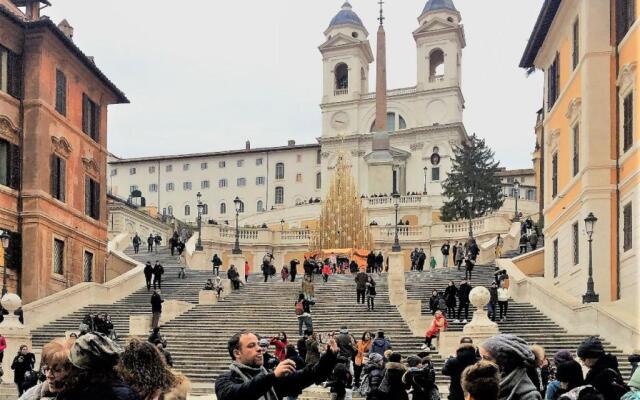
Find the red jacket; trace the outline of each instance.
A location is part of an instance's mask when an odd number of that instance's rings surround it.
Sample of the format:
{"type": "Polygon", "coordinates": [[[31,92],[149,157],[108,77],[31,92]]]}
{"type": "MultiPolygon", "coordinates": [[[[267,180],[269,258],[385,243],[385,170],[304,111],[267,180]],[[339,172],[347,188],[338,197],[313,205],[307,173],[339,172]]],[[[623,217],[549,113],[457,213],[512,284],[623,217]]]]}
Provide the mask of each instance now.
{"type": "Polygon", "coordinates": [[[2,352],[6,349],[7,345],[6,343],[6,339],[3,335],[1,338],[0,336],[0,352],[2,352]]]}
{"type": "Polygon", "coordinates": [[[322,274],[325,275],[331,275],[332,271],[329,265],[327,264],[325,264],[322,270],[322,274]]]}
{"type": "Polygon", "coordinates": [[[275,350],[274,354],[280,361],[284,361],[286,358],[286,347],[288,343],[287,341],[282,341],[276,338],[272,338],[271,340],[271,344],[275,345],[275,350]]]}
{"type": "Polygon", "coordinates": [[[440,315],[441,316],[435,316],[432,322],[430,329],[426,332],[426,336],[428,337],[432,337],[437,335],[438,331],[443,331],[448,328],[448,322],[444,316],[440,315]]]}

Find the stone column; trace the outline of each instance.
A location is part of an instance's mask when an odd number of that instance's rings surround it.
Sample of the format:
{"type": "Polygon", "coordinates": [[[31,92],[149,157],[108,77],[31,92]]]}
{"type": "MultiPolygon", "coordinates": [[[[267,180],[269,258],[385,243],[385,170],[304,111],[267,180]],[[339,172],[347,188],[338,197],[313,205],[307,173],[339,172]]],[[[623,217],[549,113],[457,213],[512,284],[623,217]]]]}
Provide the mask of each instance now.
{"type": "Polygon", "coordinates": [[[10,313],[4,316],[4,320],[0,325],[0,330],[6,339],[7,346],[4,352],[4,357],[2,365],[4,373],[2,381],[13,386],[14,372],[11,368],[11,364],[21,345],[27,345],[32,353],[31,344],[31,333],[29,329],[19,321],[18,317],[13,313],[22,306],[22,302],[19,296],[15,294],[6,294],[1,301],[2,306],[10,313]]]}
{"type": "Polygon", "coordinates": [[[473,304],[477,309],[474,313],[471,322],[465,325],[463,329],[465,336],[471,337],[476,345],[479,344],[488,338],[499,334],[498,325],[487,317],[487,312],[484,308],[488,303],[490,299],[490,294],[487,288],[479,286],[473,289],[469,295],[471,304],[473,304]]]}
{"type": "Polygon", "coordinates": [[[391,304],[396,306],[407,301],[407,294],[405,285],[404,254],[401,252],[391,252],[389,255],[389,270],[388,275],[389,299],[391,304]]]}

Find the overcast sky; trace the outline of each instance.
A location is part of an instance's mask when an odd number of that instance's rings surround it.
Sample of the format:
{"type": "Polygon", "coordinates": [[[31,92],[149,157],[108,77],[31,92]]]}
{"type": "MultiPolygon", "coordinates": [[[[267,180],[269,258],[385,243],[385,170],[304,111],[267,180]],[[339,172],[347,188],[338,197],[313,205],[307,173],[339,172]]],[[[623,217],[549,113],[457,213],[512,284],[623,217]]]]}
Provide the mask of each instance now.
{"type": "MultiPolygon", "coordinates": [[[[322,86],[322,60],[317,48],[324,40],[323,32],[344,0],[194,0],[190,1],[144,0],[53,0],[53,6],[43,12],[57,22],[66,17],[75,29],[74,40],[86,54],[94,56],[97,64],[130,99],[132,104],[112,106],[109,111],[109,150],[121,157],[130,157],[224,150],[243,148],[245,140],[250,140],[253,147],[284,145],[289,138],[301,143],[312,143],[321,135],[320,103],[322,86]]],[[[535,112],[541,107],[542,79],[540,72],[528,78],[518,64],[543,0],[454,0],[462,16],[467,42],[463,57],[463,91],[466,101],[464,120],[467,131],[485,137],[503,165],[512,168],[530,168],[534,139],[535,112]]],[[[388,0],[385,5],[386,19],[389,88],[413,86],[416,80],[416,47],[411,33],[418,27],[417,18],[427,0],[388,0]]],[[[371,34],[370,39],[375,53],[377,0],[350,0],[371,34]]]]}

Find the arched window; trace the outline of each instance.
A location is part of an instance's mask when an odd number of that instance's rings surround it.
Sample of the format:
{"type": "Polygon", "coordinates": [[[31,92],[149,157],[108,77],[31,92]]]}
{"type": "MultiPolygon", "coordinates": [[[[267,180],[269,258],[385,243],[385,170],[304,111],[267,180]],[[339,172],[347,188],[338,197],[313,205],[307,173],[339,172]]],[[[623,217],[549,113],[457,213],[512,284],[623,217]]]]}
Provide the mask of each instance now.
{"type": "Polygon", "coordinates": [[[203,204],[202,210],[202,214],[204,215],[208,215],[208,204],[203,204]]]}
{"type": "Polygon", "coordinates": [[[226,203],[220,203],[220,214],[226,214],[226,203]]]}
{"type": "MultiPolygon", "coordinates": [[[[407,127],[406,120],[401,115],[394,112],[387,112],[387,129],[390,133],[396,131],[396,128],[401,129],[406,129],[407,127]]],[[[375,129],[376,121],[374,120],[370,128],[370,132],[373,132],[375,129]]]]}
{"type": "Polygon", "coordinates": [[[346,63],[341,63],[335,66],[335,90],[338,92],[335,94],[344,94],[348,93],[349,80],[348,77],[348,67],[346,63]]]}
{"type": "Polygon", "coordinates": [[[275,169],[275,179],[284,179],[284,174],[285,176],[284,169],[285,168],[284,163],[279,162],[281,163],[277,163],[275,169]]]}
{"type": "Polygon", "coordinates": [[[167,214],[171,216],[173,216],[173,208],[172,206],[168,206],[167,209],[167,214]]]}
{"type": "Polygon", "coordinates": [[[262,200],[258,200],[260,201],[257,201],[257,207],[256,205],[257,212],[263,212],[264,210],[264,205],[262,200]]]}
{"type": "Polygon", "coordinates": [[[440,49],[435,49],[430,53],[429,58],[429,81],[432,82],[442,81],[444,78],[444,52],[440,49]]]}
{"type": "Polygon", "coordinates": [[[190,210],[190,205],[185,205],[184,208],[184,214],[185,216],[189,216],[190,214],[191,208],[190,210]]]}
{"type": "Polygon", "coordinates": [[[275,204],[283,204],[284,202],[284,188],[280,186],[279,186],[275,188],[275,204]]]}

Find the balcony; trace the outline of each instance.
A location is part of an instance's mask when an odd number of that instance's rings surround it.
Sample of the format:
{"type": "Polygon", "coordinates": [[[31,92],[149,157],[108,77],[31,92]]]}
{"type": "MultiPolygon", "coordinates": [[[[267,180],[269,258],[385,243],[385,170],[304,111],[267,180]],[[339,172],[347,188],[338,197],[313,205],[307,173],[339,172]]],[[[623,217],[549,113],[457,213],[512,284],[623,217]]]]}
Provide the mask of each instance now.
{"type": "MultiPolygon", "coordinates": [[[[389,196],[383,197],[372,197],[363,199],[363,206],[366,208],[380,208],[395,207],[395,201],[393,197],[389,196]]],[[[409,195],[405,196],[401,196],[398,200],[399,206],[416,206],[427,205],[428,196],[424,195],[409,195]]]]}
{"type": "Polygon", "coordinates": [[[445,76],[443,75],[437,75],[433,76],[430,76],[429,78],[429,82],[433,83],[438,82],[444,82],[445,78],[445,76]]]}
{"type": "Polygon", "coordinates": [[[345,89],[335,89],[334,92],[334,96],[338,96],[347,95],[349,91],[348,92],[348,88],[343,88],[345,89]]]}

